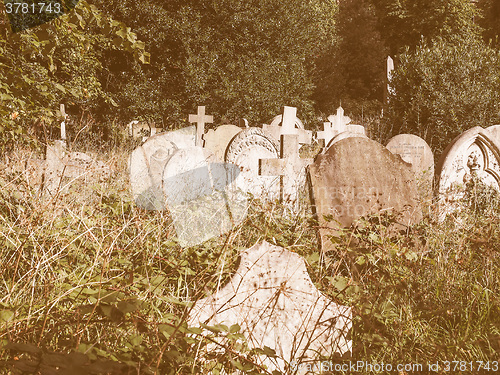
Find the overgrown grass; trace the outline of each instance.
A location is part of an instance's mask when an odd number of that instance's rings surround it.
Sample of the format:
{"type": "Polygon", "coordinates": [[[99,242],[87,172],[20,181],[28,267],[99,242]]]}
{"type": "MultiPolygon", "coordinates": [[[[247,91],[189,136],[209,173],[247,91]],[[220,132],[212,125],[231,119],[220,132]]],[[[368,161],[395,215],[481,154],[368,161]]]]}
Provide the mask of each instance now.
{"type": "Polygon", "coordinates": [[[135,207],[129,195],[124,153],[106,155],[116,174],[109,181],[92,185],[74,184],[68,192],[50,200],[42,200],[18,166],[12,165],[0,171],[0,341],[4,349],[0,353],[0,367],[5,374],[19,372],[34,373],[67,366],[76,373],[187,374],[217,373],[225,368],[226,372],[267,373],[254,359],[261,352],[246,348],[236,325],[226,332],[224,327],[214,327],[214,336],[222,334],[228,338],[222,351],[215,353],[205,349],[214,337],[203,337],[187,326],[186,319],[192,302],[211,293],[226,282],[237,267],[238,252],[263,239],[301,254],[308,262],[311,277],[318,287],[337,302],[354,307],[353,352],[352,361],[425,364],[446,361],[498,361],[500,349],[500,220],[488,197],[489,209],[477,209],[485,200],[473,200],[476,210],[464,210],[442,223],[433,222],[431,218],[403,233],[389,230],[394,218],[390,216],[373,217],[360,221],[334,240],[336,252],[322,254],[318,251],[314,221],[308,212],[293,217],[283,214],[284,207],[254,203],[245,221],[230,233],[185,250],[177,244],[173,224],[167,212],[147,212],[135,207]],[[83,366],[89,358],[95,367],[83,366]]]}

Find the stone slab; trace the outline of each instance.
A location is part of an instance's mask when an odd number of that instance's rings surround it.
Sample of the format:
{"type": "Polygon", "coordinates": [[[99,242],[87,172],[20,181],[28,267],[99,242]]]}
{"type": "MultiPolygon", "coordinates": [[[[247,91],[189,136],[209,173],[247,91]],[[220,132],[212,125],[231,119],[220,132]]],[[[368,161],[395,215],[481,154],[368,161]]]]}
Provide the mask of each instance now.
{"type": "Polygon", "coordinates": [[[214,130],[210,130],[203,136],[204,142],[204,147],[210,150],[215,156],[216,160],[220,162],[224,162],[225,158],[225,154],[227,150],[228,146],[231,141],[237,134],[244,129],[234,125],[223,125],[214,130]]]}
{"type": "Polygon", "coordinates": [[[318,155],[314,163],[309,166],[309,170],[315,208],[321,228],[320,232],[322,249],[327,251],[332,249],[332,245],[327,236],[334,233],[339,227],[348,227],[358,218],[370,214],[374,214],[387,210],[392,210],[402,214],[398,221],[404,225],[410,225],[421,220],[422,216],[421,209],[418,204],[418,195],[415,179],[410,164],[403,161],[400,157],[393,154],[381,144],[367,138],[349,137],[338,142],[331,146],[325,154],[318,155]],[[331,217],[332,221],[326,221],[327,217],[331,217]]]}
{"type": "Polygon", "coordinates": [[[285,371],[285,364],[300,359],[304,362],[315,360],[321,355],[329,356],[335,353],[342,355],[352,351],[352,343],[348,336],[352,326],[352,312],[350,308],[337,304],[322,294],[313,284],[308,274],[304,260],[297,254],[280,247],[272,245],[264,241],[242,252],[239,267],[229,283],[212,295],[204,299],[197,301],[190,314],[189,322],[191,326],[201,323],[210,325],[223,324],[230,326],[234,324],[239,325],[251,348],[262,348],[266,346],[275,350],[278,358],[259,357],[260,363],[267,366],[269,371],[285,371]]]}

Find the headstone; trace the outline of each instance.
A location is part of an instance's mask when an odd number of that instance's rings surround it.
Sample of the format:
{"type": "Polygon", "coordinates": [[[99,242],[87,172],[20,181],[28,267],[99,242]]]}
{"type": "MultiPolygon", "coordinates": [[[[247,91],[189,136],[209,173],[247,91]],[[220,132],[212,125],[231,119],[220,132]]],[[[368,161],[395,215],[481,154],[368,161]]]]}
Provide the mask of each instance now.
{"type": "Polygon", "coordinates": [[[386,101],[388,101],[389,97],[389,95],[394,93],[394,91],[390,84],[390,82],[392,78],[392,74],[394,70],[394,62],[391,56],[387,56],[386,67],[386,80],[387,82],[385,96],[386,101]]]}
{"type": "Polygon", "coordinates": [[[189,115],[189,122],[196,123],[196,145],[202,147],[203,145],[203,135],[205,131],[205,123],[213,123],[213,116],[205,114],[205,106],[198,106],[198,111],[196,115],[192,114],[189,115]]]}
{"type": "Polygon", "coordinates": [[[225,154],[228,146],[232,139],[243,129],[237,126],[233,125],[223,125],[214,130],[210,130],[203,136],[204,142],[204,147],[214,153],[215,157],[218,162],[224,162],[225,154]]]}
{"type": "Polygon", "coordinates": [[[337,138],[337,141],[341,139],[347,138],[349,136],[366,136],[365,128],[362,125],[350,124],[351,120],[349,117],[344,115],[344,111],[342,107],[338,107],[336,115],[330,115],[328,118],[329,122],[324,122],[323,124],[324,130],[317,133],[317,139],[323,139],[325,147],[324,150],[325,151],[333,144],[332,140],[338,136],[343,133],[349,133],[340,138],[337,138]]]}
{"type": "Polygon", "coordinates": [[[182,247],[196,245],[227,232],[244,219],[247,210],[246,197],[238,193],[234,187],[234,181],[240,172],[238,167],[232,164],[224,163],[217,163],[212,152],[206,149],[197,146],[179,150],[170,158],[163,171],[163,188],[166,204],[171,214],[179,242],[182,247]]]}
{"type": "Polygon", "coordinates": [[[434,158],[432,150],[425,140],[415,135],[409,134],[399,134],[390,139],[386,147],[394,154],[399,155],[405,162],[410,163],[417,180],[426,191],[424,196],[429,196],[432,189],[432,184],[434,177],[434,158]]]}
{"type": "Polygon", "coordinates": [[[253,195],[254,197],[269,201],[278,199],[280,195],[280,178],[273,176],[265,176],[259,175],[259,160],[264,159],[277,159],[279,156],[279,147],[275,141],[270,137],[266,136],[262,130],[258,128],[249,128],[243,130],[235,136],[228,147],[226,154],[226,162],[235,164],[239,167],[241,172],[236,181],[236,186],[244,192],[253,195]]]}
{"type": "Polygon", "coordinates": [[[334,234],[339,227],[349,227],[356,219],[369,214],[374,214],[387,210],[392,210],[402,215],[398,222],[404,225],[410,225],[421,220],[422,214],[417,202],[417,189],[411,166],[379,143],[367,138],[350,137],[342,140],[332,145],[325,154],[318,155],[314,163],[310,165],[309,169],[315,208],[319,221],[322,250],[327,251],[332,250],[332,244],[326,236],[334,234]],[[328,222],[327,218],[333,219],[328,222]]]}
{"type": "Polygon", "coordinates": [[[479,127],[475,127],[466,131],[454,139],[448,147],[444,151],[437,165],[436,171],[436,175],[439,179],[438,186],[440,220],[444,219],[446,215],[454,211],[459,208],[461,199],[463,198],[467,184],[473,177],[494,188],[500,191],[500,140],[498,136],[500,133],[498,126],[493,126],[486,129],[479,127]]]}
{"type": "Polygon", "coordinates": [[[61,123],[61,140],[65,142],[66,142],[66,123],[67,115],[65,111],[65,106],[64,104],[60,104],[60,110],[63,120],[61,123]]]}
{"type": "Polygon", "coordinates": [[[348,336],[352,326],[352,312],[350,308],[337,304],[325,296],[315,287],[310,278],[304,261],[300,256],[281,247],[274,246],[264,241],[242,252],[239,267],[230,282],[213,295],[201,300],[197,301],[190,314],[189,321],[190,327],[199,323],[211,325],[224,324],[229,327],[237,323],[251,348],[262,348],[266,346],[276,351],[277,358],[258,357],[259,362],[268,367],[269,372],[276,370],[285,372],[286,364],[300,359],[304,362],[316,360],[322,355],[328,357],[336,353],[342,355],[352,351],[352,343],[348,336]]]}
{"type": "Polygon", "coordinates": [[[279,115],[274,118],[270,125],[264,124],[262,128],[265,134],[273,138],[276,142],[280,142],[282,134],[297,134],[298,136],[299,144],[311,144],[312,138],[312,131],[305,130],[301,121],[296,116],[297,108],[285,106],[284,108],[283,115],[279,115]]]}
{"type": "Polygon", "coordinates": [[[85,182],[105,180],[111,176],[111,169],[104,163],[96,160],[84,153],[78,152],[68,152],[66,148],[66,143],[62,140],[58,140],[52,145],[47,145],[43,186],[44,188],[44,193],[54,197],[60,191],[66,190],[74,180],[81,180],[85,182]]]}
{"type": "Polygon", "coordinates": [[[345,131],[343,132],[338,134],[331,139],[327,145],[323,150],[322,153],[326,153],[329,148],[336,143],[344,139],[349,138],[366,138],[368,137],[364,134],[360,132],[357,132],[345,131]]]}
{"type": "Polygon", "coordinates": [[[165,209],[165,202],[162,187],[161,188],[163,171],[168,161],[177,150],[194,146],[195,142],[196,126],[191,126],[182,129],[160,133],[149,138],[145,143],[134,150],[129,159],[129,165],[130,181],[133,198],[137,205],[142,208],[150,210],[161,210],[165,209]]]}
{"type": "Polygon", "coordinates": [[[301,186],[305,185],[305,167],[314,161],[308,157],[303,159],[299,157],[299,142],[297,134],[283,134],[281,144],[280,159],[260,159],[260,174],[264,176],[270,175],[273,176],[280,176],[281,182],[281,200],[285,203],[295,203],[298,199],[298,194],[301,186]]]}

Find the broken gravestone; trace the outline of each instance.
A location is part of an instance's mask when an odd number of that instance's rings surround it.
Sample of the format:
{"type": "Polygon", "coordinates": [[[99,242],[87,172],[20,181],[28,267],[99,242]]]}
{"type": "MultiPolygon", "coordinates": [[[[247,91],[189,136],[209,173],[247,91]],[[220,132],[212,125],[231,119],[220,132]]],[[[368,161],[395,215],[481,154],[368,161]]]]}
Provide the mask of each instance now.
{"type": "Polygon", "coordinates": [[[235,182],[237,187],[243,192],[264,200],[271,201],[278,199],[280,195],[280,178],[275,176],[265,176],[259,175],[259,164],[261,159],[277,159],[279,156],[279,146],[272,138],[267,136],[260,128],[249,128],[243,130],[235,136],[228,147],[225,159],[227,163],[235,164],[240,170],[240,174],[235,182]]]}
{"type": "Polygon", "coordinates": [[[111,170],[105,163],[96,160],[84,153],[80,152],[69,152],[66,148],[66,142],[61,140],[56,140],[52,145],[48,145],[46,151],[46,161],[42,164],[44,169],[43,188],[45,195],[53,196],[62,191],[67,191],[68,187],[76,180],[82,181],[88,183],[92,181],[103,181],[111,176],[111,170]]]}
{"type": "Polygon", "coordinates": [[[148,138],[144,144],[136,148],[132,153],[129,159],[129,171],[131,188],[134,200],[139,207],[150,210],[161,210],[165,208],[165,202],[162,187],[162,179],[163,171],[168,161],[177,150],[194,146],[195,142],[196,126],[190,126],[182,129],[161,133],[148,138]]]}
{"type": "Polygon", "coordinates": [[[418,189],[421,196],[424,201],[430,203],[432,196],[432,190],[434,175],[434,158],[432,150],[425,140],[415,135],[409,134],[399,134],[390,139],[386,147],[390,151],[394,154],[399,155],[405,162],[410,163],[416,179],[418,189]]]}
{"type": "Polygon", "coordinates": [[[421,210],[417,202],[417,190],[414,176],[410,165],[379,143],[366,138],[346,138],[336,143],[328,149],[326,153],[318,155],[314,163],[310,165],[309,170],[315,209],[319,220],[322,249],[326,251],[332,249],[332,245],[327,236],[334,234],[339,227],[348,227],[358,218],[369,214],[373,214],[387,210],[391,210],[402,215],[398,222],[404,225],[410,225],[421,220],[422,215],[421,210]]]}
{"type": "Polygon", "coordinates": [[[338,304],[323,295],[313,284],[308,274],[304,260],[298,255],[278,246],[274,246],[264,241],[242,252],[239,267],[229,283],[212,295],[204,299],[197,301],[190,314],[189,322],[191,326],[201,323],[209,325],[223,324],[229,326],[238,324],[247,340],[250,348],[263,348],[267,346],[276,352],[277,358],[259,357],[260,364],[267,366],[269,371],[277,370],[284,372],[287,363],[312,361],[322,355],[329,356],[335,353],[342,355],[352,350],[352,343],[348,336],[352,325],[352,313],[350,308],[338,304]]]}
{"type": "Polygon", "coordinates": [[[451,213],[458,209],[466,191],[468,183],[474,179],[494,188],[500,191],[500,148],[499,125],[484,129],[478,126],[468,130],[455,138],[443,153],[437,165],[436,174],[439,179],[438,185],[439,203],[438,201],[439,219],[443,220],[447,214],[451,213]]]}
{"type": "Polygon", "coordinates": [[[197,146],[179,150],[168,160],[163,172],[163,190],[166,205],[171,214],[179,242],[182,247],[193,246],[229,231],[245,218],[247,210],[246,196],[238,192],[234,186],[234,180],[238,177],[240,170],[236,165],[227,163],[218,163],[210,151],[197,146]]]}

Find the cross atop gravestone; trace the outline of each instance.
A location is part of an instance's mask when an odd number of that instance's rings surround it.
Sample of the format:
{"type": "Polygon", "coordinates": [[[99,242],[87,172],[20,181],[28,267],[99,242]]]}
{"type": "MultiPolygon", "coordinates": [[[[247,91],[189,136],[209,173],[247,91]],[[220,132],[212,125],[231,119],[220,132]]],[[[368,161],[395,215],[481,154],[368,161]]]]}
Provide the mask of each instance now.
{"type": "Polygon", "coordinates": [[[336,115],[330,115],[328,118],[329,122],[323,122],[324,130],[317,133],[317,139],[325,139],[325,146],[327,146],[330,141],[337,135],[343,132],[347,131],[347,126],[351,121],[350,117],[344,116],[344,109],[340,106],[337,110],[336,115]]]}
{"type": "Polygon", "coordinates": [[[197,115],[191,114],[189,116],[189,122],[196,123],[196,134],[195,145],[202,147],[203,143],[202,137],[204,132],[205,123],[213,123],[213,115],[205,115],[205,106],[198,106],[198,110],[197,115]]]}
{"type": "Polygon", "coordinates": [[[283,115],[281,116],[277,116],[270,125],[263,125],[263,131],[271,135],[276,141],[280,140],[281,135],[288,134],[297,134],[299,144],[311,144],[312,138],[312,131],[303,129],[303,126],[296,116],[297,109],[293,107],[284,106],[283,115]],[[299,128],[294,127],[298,123],[299,128]],[[277,124],[281,121],[281,126],[277,124]]]}
{"type": "Polygon", "coordinates": [[[281,200],[284,202],[296,202],[298,197],[298,189],[302,179],[301,176],[306,166],[313,162],[313,158],[300,158],[299,153],[299,134],[283,134],[281,137],[281,146],[280,159],[260,159],[260,175],[280,176],[281,184],[281,200]]]}

